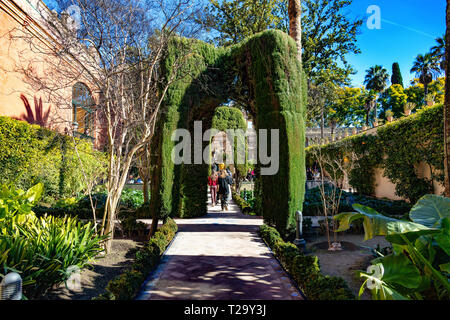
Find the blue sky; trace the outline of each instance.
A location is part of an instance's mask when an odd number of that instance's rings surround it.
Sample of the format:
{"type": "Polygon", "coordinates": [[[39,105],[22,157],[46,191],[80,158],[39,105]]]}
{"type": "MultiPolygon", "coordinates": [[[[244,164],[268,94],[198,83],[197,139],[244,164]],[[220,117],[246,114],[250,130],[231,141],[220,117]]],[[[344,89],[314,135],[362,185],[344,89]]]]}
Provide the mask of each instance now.
{"type": "Polygon", "coordinates": [[[381,30],[370,30],[365,22],[362,28],[362,32],[358,37],[358,45],[362,52],[358,55],[352,55],[348,56],[349,63],[359,72],[352,79],[352,85],[357,86],[363,85],[365,70],[376,64],[382,65],[391,73],[393,62],[399,62],[405,87],[415,75],[409,73],[416,55],[428,52],[431,47],[435,45],[434,39],[445,34],[445,0],[354,0],[348,11],[350,16],[362,18],[367,16],[366,11],[370,5],[379,5],[381,16],[381,30]]]}
{"type": "MultiPolygon", "coordinates": [[[[361,33],[357,38],[361,53],[357,55],[348,55],[348,61],[358,73],[351,77],[353,86],[359,86],[363,85],[366,70],[375,65],[383,65],[391,74],[393,61],[399,63],[405,86],[415,77],[409,72],[416,56],[428,52],[431,47],[435,45],[435,38],[443,35],[445,31],[445,0],[353,0],[353,4],[344,11],[351,18],[364,18],[365,22],[362,27],[361,33]],[[380,8],[381,18],[381,29],[370,30],[367,26],[367,8],[372,5],[376,5],[380,8]]],[[[43,0],[52,8],[53,0],[43,0]]],[[[209,0],[202,0],[206,4],[209,0]]]]}

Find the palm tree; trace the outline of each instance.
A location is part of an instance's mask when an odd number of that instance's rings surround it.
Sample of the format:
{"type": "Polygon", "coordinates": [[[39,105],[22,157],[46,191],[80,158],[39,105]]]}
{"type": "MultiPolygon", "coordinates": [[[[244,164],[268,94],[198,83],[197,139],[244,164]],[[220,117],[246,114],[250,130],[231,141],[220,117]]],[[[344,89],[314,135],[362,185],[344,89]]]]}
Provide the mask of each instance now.
{"type": "Polygon", "coordinates": [[[369,90],[363,95],[364,103],[364,107],[366,114],[366,126],[369,126],[369,118],[371,110],[375,107],[376,95],[376,94],[373,90],[369,90]]]}
{"type": "Polygon", "coordinates": [[[302,14],[301,0],[289,0],[288,3],[289,28],[289,34],[295,41],[297,46],[298,60],[301,61],[302,59],[302,53],[301,36],[302,32],[301,23],[301,12],[302,14]]]}
{"type": "Polygon", "coordinates": [[[440,74],[440,69],[438,61],[435,56],[430,53],[424,55],[420,54],[417,56],[413,66],[410,72],[415,73],[418,78],[420,83],[424,85],[424,102],[428,92],[428,86],[433,80],[436,77],[440,74]]]}
{"type": "Polygon", "coordinates": [[[445,40],[445,36],[443,36],[436,39],[436,45],[431,48],[431,54],[439,61],[439,65],[441,70],[441,73],[445,73],[445,47],[446,45],[445,40]]]}
{"type": "MultiPolygon", "coordinates": [[[[387,70],[379,65],[375,65],[377,66],[372,67],[366,71],[366,74],[364,83],[366,86],[366,88],[378,94],[382,93],[385,89],[389,80],[389,75],[387,70]]],[[[373,98],[375,102],[374,106],[375,114],[375,118],[377,118],[377,104],[376,99],[375,95],[373,98]]]]}
{"type": "MultiPolygon", "coordinates": [[[[450,198],[450,82],[446,80],[445,89],[444,118],[444,165],[445,177],[444,181],[445,189],[445,196],[450,198]]],[[[450,0],[447,0],[446,15],[446,32],[445,51],[447,55],[450,54],[450,0]]],[[[450,75],[450,64],[446,63],[445,66],[445,73],[447,79],[450,75]]]]}

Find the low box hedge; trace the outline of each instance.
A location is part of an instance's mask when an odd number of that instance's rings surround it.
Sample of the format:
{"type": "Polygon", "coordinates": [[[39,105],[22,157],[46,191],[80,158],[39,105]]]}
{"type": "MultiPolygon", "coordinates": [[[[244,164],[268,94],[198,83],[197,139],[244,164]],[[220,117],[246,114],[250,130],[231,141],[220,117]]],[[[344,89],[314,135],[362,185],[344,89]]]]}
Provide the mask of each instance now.
{"type": "Polygon", "coordinates": [[[319,261],[317,256],[306,256],[302,254],[294,244],[283,241],[280,235],[276,229],[263,224],[260,228],[260,235],[265,242],[272,250],[284,268],[291,276],[309,300],[353,300],[354,296],[343,278],[326,276],[321,275],[319,261]]]}
{"type": "MultiPolygon", "coordinates": [[[[341,199],[339,209],[339,213],[344,212],[353,212],[352,204],[355,203],[361,204],[373,208],[380,213],[387,216],[404,216],[408,214],[412,206],[412,205],[405,201],[399,200],[393,201],[395,200],[379,199],[374,197],[342,191],[341,199]],[[350,199],[352,203],[349,203],[350,199]]],[[[323,202],[321,193],[319,188],[318,187],[306,190],[302,213],[305,216],[313,216],[322,215],[323,209],[323,202]]],[[[328,185],[325,189],[326,196],[332,194],[331,189],[328,185]]],[[[341,191],[337,190],[337,194],[341,191]]]]}
{"type": "Polygon", "coordinates": [[[235,192],[232,192],[232,197],[235,202],[241,210],[243,214],[248,215],[256,215],[251,205],[247,202],[239,195],[235,192]]]}
{"type": "Polygon", "coordinates": [[[130,270],[120,275],[113,280],[110,281],[106,287],[106,291],[94,300],[131,300],[135,298],[139,291],[148,274],[156,268],[165,250],[172,240],[178,229],[178,227],[173,219],[168,218],[166,222],[158,229],[148,243],[137,252],[135,256],[135,260],[130,270]]]}

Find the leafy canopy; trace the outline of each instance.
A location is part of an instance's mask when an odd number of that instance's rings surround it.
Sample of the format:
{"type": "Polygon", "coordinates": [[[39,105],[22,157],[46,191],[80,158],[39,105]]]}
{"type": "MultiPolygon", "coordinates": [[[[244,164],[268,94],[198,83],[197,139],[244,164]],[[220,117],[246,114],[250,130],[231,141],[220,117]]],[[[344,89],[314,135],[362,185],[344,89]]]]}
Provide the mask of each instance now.
{"type": "MultiPolygon", "coordinates": [[[[302,30],[303,66],[310,79],[320,82],[326,79],[338,84],[349,84],[349,77],[354,71],[348,63],[346,54],[356,54],[361,53],[356,43],[356,38],[363,23],[362,19],[351,20],[347,15],[347,9],[353,0],[302,0],[302,30]]],[[[210,29],[214,29],[219,34],[212,40],[218,45],[226,45],[237,44],[247,37],[259,32],[269,29],[279,29],[288,33],[289,19],[287,10],[288,0],[209,0],[210,4],[205,10],[205,14],[197,21],[210,29]]]]}

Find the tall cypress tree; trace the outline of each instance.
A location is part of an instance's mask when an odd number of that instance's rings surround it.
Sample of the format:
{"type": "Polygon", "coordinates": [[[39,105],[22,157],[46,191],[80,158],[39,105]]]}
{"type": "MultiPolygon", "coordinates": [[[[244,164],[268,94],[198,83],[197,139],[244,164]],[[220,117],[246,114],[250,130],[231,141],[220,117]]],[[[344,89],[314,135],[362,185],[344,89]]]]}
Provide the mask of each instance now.
{"type": "Polygon", "coordinates": [[[400,69],[399,65],[396,61],[392,66],[392,72],[391,83],[394,84],[400,84],[403,88],[403,80],[400,69]]]}

